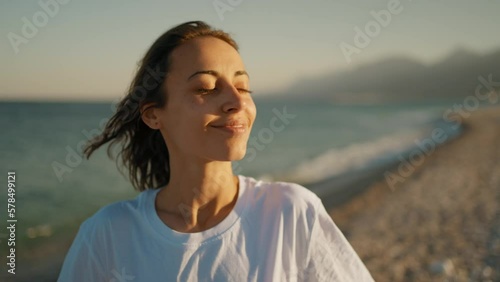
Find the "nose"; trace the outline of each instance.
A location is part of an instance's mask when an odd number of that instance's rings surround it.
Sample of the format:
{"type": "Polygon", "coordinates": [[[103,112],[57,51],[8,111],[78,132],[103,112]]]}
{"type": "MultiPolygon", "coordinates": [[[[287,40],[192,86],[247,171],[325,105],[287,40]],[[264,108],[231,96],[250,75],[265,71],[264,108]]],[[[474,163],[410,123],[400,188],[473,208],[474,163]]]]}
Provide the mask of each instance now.
{"type": "Polygon", "coordinates": [[[239,92],[233,85],[228,85],[225,90],[222,96],[224,100],[222,106],[222,111],[227,113],[228,112],[237,112],[244,108],[246,104],[246,101],[244,95],[239,92]]]}

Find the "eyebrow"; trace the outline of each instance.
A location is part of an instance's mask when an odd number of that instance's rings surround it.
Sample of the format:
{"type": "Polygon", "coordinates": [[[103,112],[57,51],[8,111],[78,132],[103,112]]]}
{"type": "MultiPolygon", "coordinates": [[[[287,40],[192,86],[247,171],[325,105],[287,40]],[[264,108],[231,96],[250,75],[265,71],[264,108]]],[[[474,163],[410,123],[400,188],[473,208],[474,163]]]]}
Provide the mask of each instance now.
{"type": "MultiPolygon", "coordinates": [[[[188,80],[189,80],[195,76],[198,75],[204,74],[213,75],[211,76],[219,77],[219,73],[217,71],[213,70],[202,70],[194,73],[190,76],[189,76],[188,80]]],[[[248,73],[245,71],[243,70],[239,70],[241,71],[236,71],[234,74],[235,78],[237,76],[245,75],[248,77],[249,77],[248,73]]]]}

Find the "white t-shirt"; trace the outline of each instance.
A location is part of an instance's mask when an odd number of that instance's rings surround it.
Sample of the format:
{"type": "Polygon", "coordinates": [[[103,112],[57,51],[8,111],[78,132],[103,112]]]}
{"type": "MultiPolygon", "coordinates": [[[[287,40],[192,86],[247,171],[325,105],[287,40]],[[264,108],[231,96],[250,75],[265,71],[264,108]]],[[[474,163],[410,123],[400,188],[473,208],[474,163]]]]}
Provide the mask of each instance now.
{"type": "Polygon", "coordinates": [[[82,223],[64,262],[58,281],[114,281],[118,282],[131,281],[283,281],[374,281],[358,256],[326,211],[320,199],[312,192],[297,184],[282,182],[265,182],[239,175],[238,199],[231,213],[213,228],[197,233],[184,233],[175,231],[162,222],[155,210],[155,198],[160,189],[144,190],[134,200],[121,201],[105,206],[82,223]]]}

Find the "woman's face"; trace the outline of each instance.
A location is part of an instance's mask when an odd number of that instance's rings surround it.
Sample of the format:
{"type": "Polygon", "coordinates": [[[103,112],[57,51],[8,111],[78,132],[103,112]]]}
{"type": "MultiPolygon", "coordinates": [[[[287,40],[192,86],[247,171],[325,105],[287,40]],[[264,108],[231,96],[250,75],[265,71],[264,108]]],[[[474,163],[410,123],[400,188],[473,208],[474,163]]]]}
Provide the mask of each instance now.
{"type": "Polygon", "coordinates": [[[175,49],[171,54],[169,71],[163,87],[168,99],[165,107],[159,110],[160,131],[165,139],[170,154],[182,157],[196,157],[208,160],[226,161],[239,160],[245,156],[248,138],[256,115],[256,108],[249,91],[249,79],[239,53],[229,44],[219,39],[212,37],[200,37],[189,41],[175,49]]]}

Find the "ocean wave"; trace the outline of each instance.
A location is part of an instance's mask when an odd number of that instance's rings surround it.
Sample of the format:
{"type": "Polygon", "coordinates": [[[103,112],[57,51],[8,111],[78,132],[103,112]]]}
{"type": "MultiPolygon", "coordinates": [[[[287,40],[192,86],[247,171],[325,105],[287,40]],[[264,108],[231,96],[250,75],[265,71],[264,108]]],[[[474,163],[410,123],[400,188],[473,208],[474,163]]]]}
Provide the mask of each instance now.
{"type": "Polygon", "coordinates": [[[312,183],[321,181],[325,179],[341,175],[346,173],[364,169],[371,166],[380,165],[396,161],[399,155],[405,158],[408,153],[418,148],[416,142],[430,137],[433,130],[437,128],[443,129],[448,139],[456,137],[462,128],[455,128],[449,123],[442,121],[435,121],[419,128],[414,128],[389,135],[370,141],[352,144],[341,148],[333,148],[311,159],[306,160],[291,169],[287,171],[273,174],[261,175],[260,179],[271,180],[279,180],[301,183],[312,183]]]}

